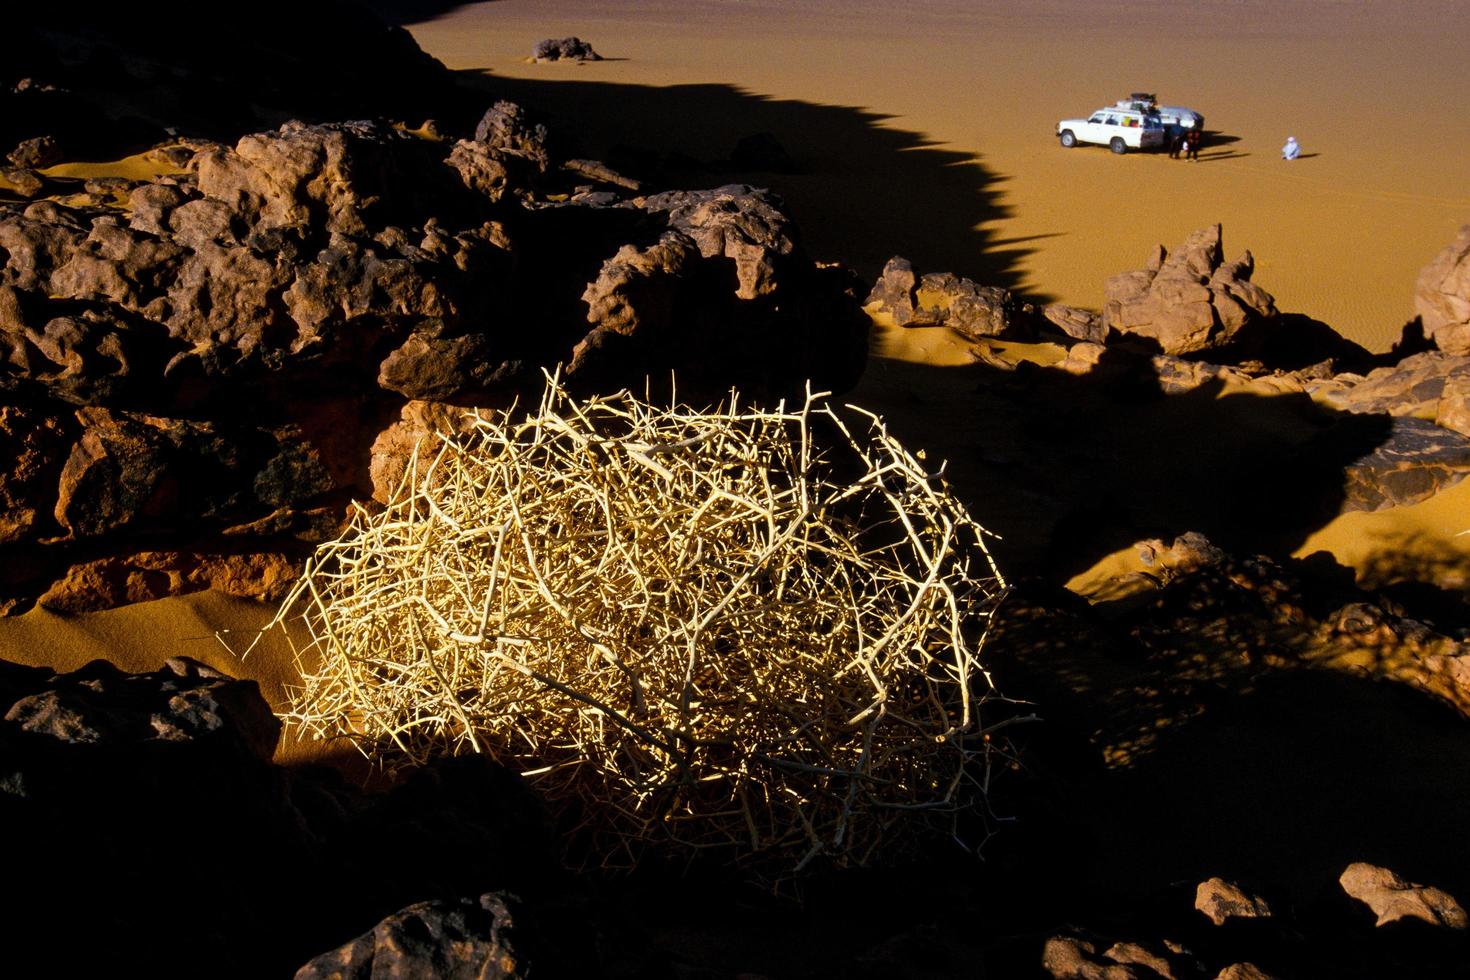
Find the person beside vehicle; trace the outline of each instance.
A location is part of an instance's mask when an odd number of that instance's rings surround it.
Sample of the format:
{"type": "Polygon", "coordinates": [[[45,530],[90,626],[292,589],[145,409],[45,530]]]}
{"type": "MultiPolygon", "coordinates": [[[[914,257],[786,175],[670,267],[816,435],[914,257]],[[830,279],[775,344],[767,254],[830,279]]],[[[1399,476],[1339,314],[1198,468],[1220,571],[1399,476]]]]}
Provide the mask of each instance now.
{"type": "Polygon", "coordinates": [[[1202,130],[1198,127],[1192,127],[1185,134],[1184,140],[1185,144],[1185,155],[1187,160],[1198,161],[1198,154],[1200,146],[1202,142],[1202,130]]]}

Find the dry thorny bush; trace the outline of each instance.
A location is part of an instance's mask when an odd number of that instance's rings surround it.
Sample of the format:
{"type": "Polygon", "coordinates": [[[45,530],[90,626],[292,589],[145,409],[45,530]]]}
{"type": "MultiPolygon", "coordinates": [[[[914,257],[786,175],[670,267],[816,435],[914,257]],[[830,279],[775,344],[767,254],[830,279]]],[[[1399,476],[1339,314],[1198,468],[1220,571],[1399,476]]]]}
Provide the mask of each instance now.
{"type": "Polygon", "coordinates": [[[895,859],[931,831],[952,832],[956,816],[985,802],[992,752],[979,707],[995,694],[976,654],[1003,584],[984,545],[985,532],[950,493],[868,413],[835,410],[819,395],[792,409],[742,407],[735,396],[715,411],[656,406],[625,392],[578,401],[551,379],[538,411],[473,416],[468,436],[441,437],[382,512],[358,511],[346,535],[320,549],[272,625],[302,619],[308,640],[296,650],[303,677],[286,720],[319,737],[348,736],[386,765],[470,749],[524,772],[598,864],[627,867],[650,841],[714,850],[780,874],[820,856],[841,865],[895,859]]]}

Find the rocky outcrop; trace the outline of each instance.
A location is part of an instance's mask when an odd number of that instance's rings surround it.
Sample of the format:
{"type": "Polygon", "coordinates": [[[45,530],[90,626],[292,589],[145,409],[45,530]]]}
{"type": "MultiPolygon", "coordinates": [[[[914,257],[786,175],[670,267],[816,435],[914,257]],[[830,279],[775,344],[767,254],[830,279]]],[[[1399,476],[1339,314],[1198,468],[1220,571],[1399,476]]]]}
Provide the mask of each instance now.
{"type": "Polygon", "coordinates": [[[1346,373],[1307,382],[1305,387],[1320,401],[1340,410],[1364,414],[1382,414],[1431,420],[1442,427],[1464,435],[1470,435],[1470,356],[1455,356],[1434,350],[1410,356],[1394,364],[1372,370],[1365,376],[1346,373]]]}
{"type": "Polygon", "coordinates": [[[1415,311],[1422,323],[1425,336],[1433,340],[1442,352],[1458,356],[1470,355],[1470,224],[1461,228],[1456,239],[1444,248],[1419,274],[1415,288],[1415,311]]]}
{"type": "Polygon", "coordinates": [[[1417,503],[1455,485],[1470,474],[1470,438],[1422,419],[1410,417],[1393,417],[1385,438],[1365,454],[1350,461],[1345,468],[1342,509],[1346,511],[1374,511],[1417,503]]]}
{"type": "Polygon", "coordinates": [[[950,273],[930,273],[917,278],[910,262],[896,255],[888,261],[878,280],[869,292],[864,305],[890,315],[897,325],[909,327],[947,326],[967,339],[976,341],[989,337],[1003,336],[1031,319],[1029,308],[1023,310],[1021,303],[1006,289],[982,285],[950,273]]]}
{"type": "Polygon", "coordinates": [[[335,980],[346,977],[367,977],[397,980],[432,977],[447,980],[508,980],[532,975],[520,952],[520,944],[513,940],[517,926],[512,911],[518,903],[513,897],[498,893],[487,893],[474,900],[420,902],[384,919],[369,932],[337,949],[316,957],[297,971],[294,980],[335,980]]]}
{"type": "Polygon", "coordinates": [[[574,387],[642,385],[644,376],[680,375],[680,394],[720,393],[737,384],[752,395],[795,392],[808,380],[833,390],[850,386],[863,366],[866,327],[850,272],[813,262],[774,195],[745,186],[631,197],[637,185],[591,160],[555,161],[546,130],[517,105],[500,101],[483,114],[473,139],[436,142],[376,124],[288,125],[226,145],[198,142],[177,147],[186,173],[128,187],[128,211],[41,203],[0,208],[0,437],[21,464],[0,477],[0,538],[42,547],[34,593],[62,577],[71,586],[49,594],[57,608],[77,609],[85,596],[152,596],[161,583],[184,590],[226,580],[255,594],[274,594],[276,573],[333,527],[323,514],[373,490],[369,446],[409,400],[503,406],[559,364],[574,387]],[[246,556],[261,555],[259,576],[222,570],[217,555],[246,556]],[[568,182],[590,179],[611,190],[568,195],[568,182]],[[162,571],[143,553],[172,555],[162,571]]]}
{"type": "Polygon", "coordinates": [[[544,62],[564,60],[585,61],[598,61],[602,60],[589,43],[574,36],[560,39],[546,39],[536,43],[532,50],[532,60],[536,62],[544,62]]]}
{"type": "Polygon", "coordinates": [[[1470,929],[1470,919],[1465,910],[1452,896],[1437,888],[1407,882],[1392,870],[1359,861],[1351,865],[1342,872],[1339,882],[1347,894],[1368,906],[1377,917],[1376,926],[1381,926],[1407,919],[1415,919],[1435,926],[1458,930],[1470,929]]]}
{"type": "Polygon", "coordinates": [[[1148,342],[1164,354],[1180,355],[1223,346],[1251,324],[1277,316],[1272,296],[1250,281],[1254,263],[1249,251],[1230,264],[1223,260],[1221,228],[1215,225],[1193,233],[1171,253],[1159,246],[1143,269],[1112,277],[1106,282],[1103,326],[1109,331],[1148,342]]]}

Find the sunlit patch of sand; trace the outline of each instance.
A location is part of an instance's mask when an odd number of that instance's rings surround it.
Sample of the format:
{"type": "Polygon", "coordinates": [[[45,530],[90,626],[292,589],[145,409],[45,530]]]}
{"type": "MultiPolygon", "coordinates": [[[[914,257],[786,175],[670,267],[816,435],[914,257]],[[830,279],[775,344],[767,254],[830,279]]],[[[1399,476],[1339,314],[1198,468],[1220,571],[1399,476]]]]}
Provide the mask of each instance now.
{"type": "Polygon", "coordinates": [[[83,180],[98,178],[121,178],[138,181],[150,181],[166,175],[184,173],[184,169],[168,157],[159,148],[112,161],[68,162],[44,169],[39,172],[47,177],[83,180]]]}
{"type": "MultiPolygon", "coordinates": [[[[18,617],[0,618],[0,659],[65,672],[102,658],[129,672],[157,671],[169,658],[189,657],[233,677],[255,681],[274,711],[285,710],[288,687],[299,685],[299,675],[289,643],[281,631],[259,634],[275,612],[262,604],[207,591],[186,596],[135,604],[88,614],[62,616],[38,607],[18,617]],[[259,635],[259,640],[246,658],[240,656],[259,635]]],[[[349,747],[283,737],[276,754],[277,762],[294,763],[340,757],[349,747]]]]}

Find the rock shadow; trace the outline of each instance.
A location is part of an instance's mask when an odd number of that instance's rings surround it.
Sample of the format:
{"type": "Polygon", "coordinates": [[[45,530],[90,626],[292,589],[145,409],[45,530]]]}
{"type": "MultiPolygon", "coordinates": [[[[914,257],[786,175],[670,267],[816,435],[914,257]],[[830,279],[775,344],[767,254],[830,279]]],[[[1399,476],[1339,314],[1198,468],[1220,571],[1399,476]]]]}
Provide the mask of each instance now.
{"type": "Polygon", "coordinates": [[[1018,282],[1017,263],[1034,249],[1002,241],[990,227],[1010,214],[999,198],[1005,176],[989,171],[977,157],[937,145],[921,134],[885,124],[891,117],[862,108],[766,97],[727,85],[705,84],[659,87],[596,82],[501,78],[465,70],[460,79],[491,97],[521,102],[548,125],[564,156],[598,158],[654,189],[715,186],[736,181],[771,188],[783,198],[802,229],[807,249],[819,260],[842,260],[869,281],[876,279],[887,259],[896,254],[910,259],[916,268],[948,270],[986,285],[1014,288],[1018,282]]]}
{"type": "Polygon", "coordinates": [[[1265,396],[1230,390],[1213,380],[1180,394],[1167,394],[1149,359],[1111,348],[1087,375],[1024,363],[1011,372],[986,364],[945,368],[874,358],[851,401],[885,416],[892,431],[913,449],[925,449],[929,458],[948,460],[947,478],[981,523],[1003,537],[993,546],[1003,571],[1012,576],[1040,575],[1060,584],[1137,540],[1198,531],[1231,553],[1287,555],[1338,514],[1345,500],[1345,468],[1388,440],[1392,424],[1387,417],[1335,412],[1300,394],[1265,396]]]}

